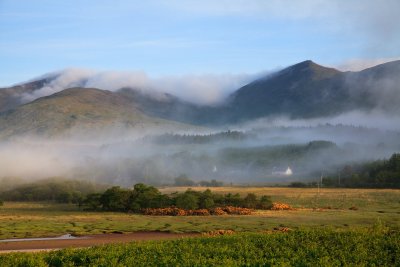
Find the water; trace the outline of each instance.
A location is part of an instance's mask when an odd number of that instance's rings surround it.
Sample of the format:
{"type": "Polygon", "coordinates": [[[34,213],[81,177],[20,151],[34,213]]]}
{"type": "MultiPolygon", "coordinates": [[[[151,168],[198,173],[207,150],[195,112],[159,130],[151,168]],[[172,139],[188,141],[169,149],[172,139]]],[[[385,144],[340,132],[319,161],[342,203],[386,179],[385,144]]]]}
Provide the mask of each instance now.
{"type": "Polygon", "coordinates": [[[64,240],[77,239],[81,239],[85,237],[77,237],[73,236],[70,234],[66,234],[58,237],[37,238],[26,238],[8,239],[0,240],[0,242],[12,242],[29,241],[37,241],[54,240],[64,240]]]}

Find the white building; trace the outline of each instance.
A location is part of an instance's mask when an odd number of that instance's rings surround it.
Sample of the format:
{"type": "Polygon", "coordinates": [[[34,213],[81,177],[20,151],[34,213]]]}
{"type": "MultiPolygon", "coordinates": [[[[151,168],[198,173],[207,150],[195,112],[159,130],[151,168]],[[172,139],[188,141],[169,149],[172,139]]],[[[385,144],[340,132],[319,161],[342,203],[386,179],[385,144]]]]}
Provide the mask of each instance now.
{"type": "Polygon", "coordinates": [[[293,175],[293,173],[292,169],[288,166],[286,170],[284,171],[278,171],[274,170],[272,171],[272,175],[285,176],[289,176],[293,175]]]}

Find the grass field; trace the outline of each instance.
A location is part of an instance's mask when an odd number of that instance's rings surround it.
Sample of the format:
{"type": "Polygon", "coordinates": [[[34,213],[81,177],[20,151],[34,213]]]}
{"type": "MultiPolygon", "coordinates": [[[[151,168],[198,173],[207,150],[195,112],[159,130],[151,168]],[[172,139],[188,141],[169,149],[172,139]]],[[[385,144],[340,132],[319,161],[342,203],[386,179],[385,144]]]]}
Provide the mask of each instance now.
{"type": "MultiPolygon", "coordinates": [[[[264,195],[272,196],[273,202],[282,202],[287,203],[297,208],[309,208],[328,207],[345,209],[354,206],[360,208],[365,211],[370,211],[376,209],[381,209],[391,211],[395,210],[400,211],[400,190],[396,189],[359,189],[337,188],[324,188],[320,189],[314,188],[298,188],[276,187],[214,187],[211,191],[222,194],[233,193],[238,193],[243,196],[249,193],[254,193],[259,196],[264,195]]],[[[167,187],[159,189],[163,193],[183,192],[189,187],[167,187]]],[[[203,187],[193,187],[192,190],[203,191],[208,188],[203,187]]]]}
{"type": "Polygon", "coordinates": [[[400,232],[376,231],[348,231],[344,232],[329,230],[300,230],[289,233],[244,233],[227,236],[184,239],[169,241],[145,242],[133,242],[129,244],[116,244],[83,249],[66,249],[58,251],[27,254],[23,253],[16,253],[0,255],[1,266],[22,266],[27,267],[36,266],[400,266],[400,232]]]}
{"type": "MultiPolygon", "coordinates": [[[[56,236],[67,233],[78,235],[108,233],[116,231],[123,232],[147,231],[190,232],[205,232],[218,229],[229,229],[248,232],[261,231],[277,227],[284,226],[296,229],[323,228],[354,229],[370,227],[377,223],[383,224],[393,229],[400,229],[400,190],[348,189],[321,189],[318,195],[317,189],[269,188],[224,187],[211,190],[220,193],[239,193],[243,195],[253,192],[259,195],[271,195],[273,201],[285,202],[300,209],[292,211],[260,211],[250,216],[211,216],[203,217],[189,216],[185,217],[153,216],[106,212],[83,212],[73,205],[68,205],[41,203],[26,203],[6,202],[0,209],[0,239],[26,237],[56,236]],[[349,210],[354,206],[358,210],[349,210]]],[[[186,188],[164,188],[160,190],[165,193],[186,190],[186,188]]],[[[194,190],[203,190],[206,188],[194,188],[194,190]]]]}

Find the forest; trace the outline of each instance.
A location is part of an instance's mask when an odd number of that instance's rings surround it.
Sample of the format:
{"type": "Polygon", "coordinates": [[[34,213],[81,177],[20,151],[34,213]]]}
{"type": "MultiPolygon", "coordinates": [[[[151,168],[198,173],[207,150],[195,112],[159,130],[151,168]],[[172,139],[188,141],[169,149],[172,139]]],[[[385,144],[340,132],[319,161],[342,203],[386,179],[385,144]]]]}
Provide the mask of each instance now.
{"type": "MultiPolygon", "coordinates": [[[[361,188],[400,188],[400,153],[394,153],[389,159],[373,161],[361,164],[349,164],[340,169],[336,175],[328,175],[324,177],[321,177],[322,186],[327,187],[361,188]]],[[[314,187],[318,186],[316,181],[306,182],[297,181],[290,184],[291,187],[314,187]]]]}

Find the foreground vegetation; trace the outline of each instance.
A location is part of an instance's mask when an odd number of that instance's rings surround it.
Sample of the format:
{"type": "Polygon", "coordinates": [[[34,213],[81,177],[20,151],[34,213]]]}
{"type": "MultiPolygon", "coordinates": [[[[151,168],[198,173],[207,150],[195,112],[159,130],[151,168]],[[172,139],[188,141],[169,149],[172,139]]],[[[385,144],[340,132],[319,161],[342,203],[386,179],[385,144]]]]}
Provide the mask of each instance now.
{"type": "Polygon", "coordinates": [[[17,253],[0,255],[1,266],[203,266],[207,265],[230,266],[282,265],[309,266],[398,266],[400,262],[400,233],[377,227],[374,231],[350,231],[344,232],[328,230],[298,231],[287,233],[257,233],[237,234],[229,236],[195,238],[167,241],[147,242],[101,246],[85,249],[69,249],[57,251],[31,254],[17,253]]]}

